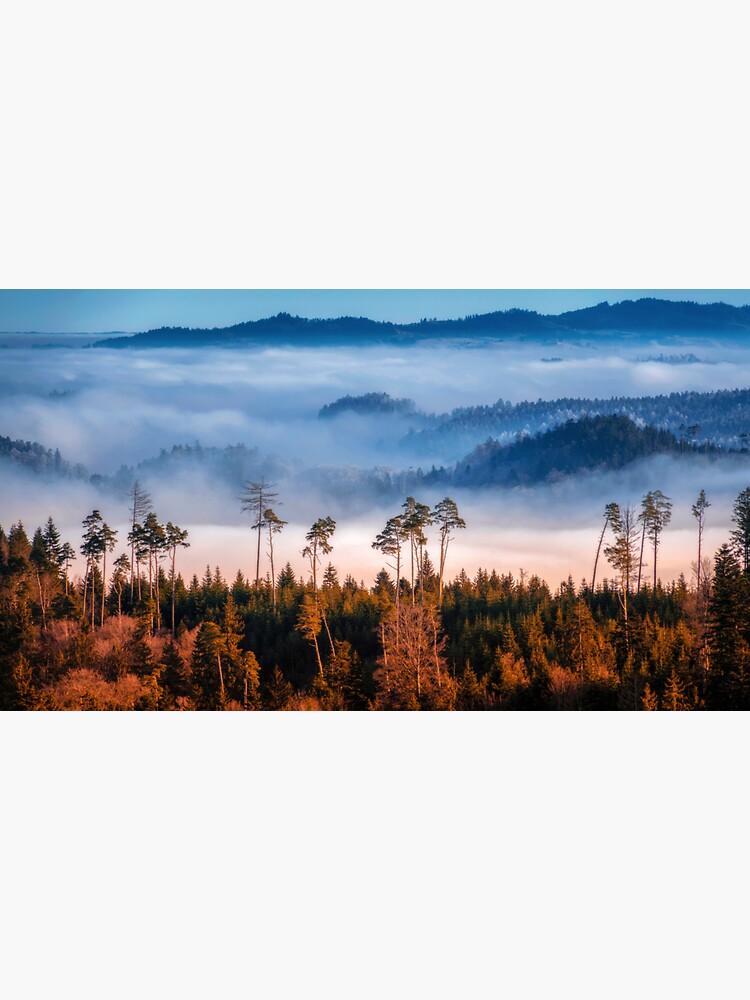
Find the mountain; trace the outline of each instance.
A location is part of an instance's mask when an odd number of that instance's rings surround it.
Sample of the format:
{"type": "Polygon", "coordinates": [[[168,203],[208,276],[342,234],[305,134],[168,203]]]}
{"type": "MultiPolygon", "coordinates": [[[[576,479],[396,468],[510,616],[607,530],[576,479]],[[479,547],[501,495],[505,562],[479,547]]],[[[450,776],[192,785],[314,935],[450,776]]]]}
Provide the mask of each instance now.
{"type": "Polygon", "coordinates": [[[105,338],[92,345],[99,348],[151,348],[217,346],[228,347],[252,344],[287,344],[308,345],[394,342],[409,343],[432,338],[513,338],[546,339],[568,338],[589,334],[707,333],[745,336],[750,333],[750,306],[732,306],[724,303],[700,304],[694,302],[644,298],[611,304],[604,302],[592,307],[551,315],[516,309],[473,315],[453,320],[426,319],[417,323],[401,324],[374,321],[364,317],[342,317],[334,319],[309,319],[284,313],[272,317],[221,328],[203,328],[165,327],[128,336],[105,338]]]}

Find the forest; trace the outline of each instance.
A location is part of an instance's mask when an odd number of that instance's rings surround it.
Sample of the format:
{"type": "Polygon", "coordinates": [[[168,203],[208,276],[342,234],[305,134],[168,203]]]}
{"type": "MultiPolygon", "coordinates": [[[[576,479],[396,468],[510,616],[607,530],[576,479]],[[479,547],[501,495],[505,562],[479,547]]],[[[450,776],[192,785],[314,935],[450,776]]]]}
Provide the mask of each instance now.
{"type": "Polygon", "coordinates": [[[241,498],[254,566],[230,582],[216,566],[185,580],[179,562],[190,542],[188,530],[156,516],[149,493],[135,480],[130,491],[130,529],[123,540],[96,509],[82,519],[81,540],[62,539],[52,517],[29,534],[21,520],[0,531],[0,707],[7,710],[726,710],[750,708],[750,486],[735,499],[726,542],[714,554],[703,551],[703,533],[711,502],[702,489],[694,502],[695,553],[678,580],[666,583],[658,576],[659,546],[671,520],[672,502],[660,489],[646,493],[638,507],[607,503],[592,533],[591,581],[566,579],[554,590],[537,576],[480,569],[473,578],[450,567],[450,542],[468,526],[450,496],[430,507],[409,495],[370,543],[383,565],[371,584],[339,575],[334,561],[336,521],[328,515],[315,519],[300,548],[307,572],[298,577],[290,565],[276,566],[273,546],[287,525],[278,515],[278,487],[264,479],[245,483],[241,498]]]}

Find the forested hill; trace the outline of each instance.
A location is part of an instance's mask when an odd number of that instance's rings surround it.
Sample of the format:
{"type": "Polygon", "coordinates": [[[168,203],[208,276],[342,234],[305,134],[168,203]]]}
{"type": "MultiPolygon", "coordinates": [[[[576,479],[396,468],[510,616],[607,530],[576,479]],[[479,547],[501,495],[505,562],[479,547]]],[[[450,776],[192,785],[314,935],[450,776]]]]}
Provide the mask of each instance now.
{"type": "Polygon", "coordinates": [[[375,321],[362,317],[343,317],[332,319],[310,319],[283,313],[264,319],[240,323],[229,327],[204,328],[164,327],[129,336],[109,338],[95,342],[94,347],[123,348],[146,348],[220,346],[237,346],[250,343],[267,344],[356,344],[395,341],[407,342],[431,338],[468,337],[550,339],[595,333],[690,333],[708,332],[743,336],[750,333],[750,306],[737,307],[722,303],[704,304],[645,298],[612,304],[604,302],[592,307],[551,315],[517,309],[468,316],[460,319],[425,319],[417,323],[402,324],[375,321]]]}
{"type": "MultiPolygon", "coordinates": [[[[617,470],[635,461],[657,455],[677,455],[694,450],[669,432],[649,426],[641,428],[625,416],[592,416],[570,421],[548,432],[522,438],[513,444],[504,446],[490,439],[457,464],[452,480],[457,485],[471,486],[498,485],[509,487],[551,481],[576,474],[617,470]]],[[[718,454],[718,449],[710,448],[708,454],[718,454]]]]}
{"type": "Polygon", "coordinates": [[[394,414],[403,416],[415,414],[415,404],[413,400],[406,398],[394,398],[384,392],[377,393],[373,392],[358,396],[347,395],[325,405],[319,410],[318,417],[322,419],[331,419],[345,413],[354,413],[362,415],[369,415],[394,414]]]}
{"type": "Polygon", "coordinates": [[[33,472],[68,478],[85,479],[89,476],[84,466],[80,464],[73,464],[63,459],[59,451],[46,448],[39,443],[12,439],[8,437],[0,436],[0,463],[10,462],[29,469],[33,472]]]}
{"type": "Polygon", "coordinates": [[[750,388],[706,392],[686,391],[655,396],[596,398],[564,398],[511,403],[500,399],[495,404],[457,408],[449,413],[431,417],[426,426],[411,430],[402,441],[406,453],[424,456],[439,451],[457,456],[469,450],[479,440],[491,436],[503,443],[511,443],[519,431],[528,434],[546,431],[567,421],[589,416],[619,415],[628,417],[638,423],[651,425],[704,445],[708,442],[731,449],[746,449],[750,440],[750,388]]]}

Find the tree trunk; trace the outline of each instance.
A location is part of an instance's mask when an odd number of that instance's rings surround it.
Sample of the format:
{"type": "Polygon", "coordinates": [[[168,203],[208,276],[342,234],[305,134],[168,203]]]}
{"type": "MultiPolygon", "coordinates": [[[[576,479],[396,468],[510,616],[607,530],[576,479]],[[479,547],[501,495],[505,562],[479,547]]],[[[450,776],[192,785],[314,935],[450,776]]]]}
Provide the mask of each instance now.
{"type": "Polygon", "coordinates": [[[333,642],[327,621],[326,614],[321,610],[322,614],[322,618],[328,638],[331,650],[332,658],[336,659],[335,658],[335,650],[333,642]]]}
{"type": "Polygon", "coordinates": [[[222,707],[224,707],[225,695],[224,683],[222,667],[220,654],[217,652],[217,658],[219,675],[220,683],[220,696],[222,707]]]}
{"type": "Polygon", "coordinates": [[[257,554],[256,563],[256,577],[255,586],[257,591],[259,585],[259,570],[260,560],[261,538],[262,510],[262,504],[259,498],[259,504],[257,528],[258,534],[257,554]]]}
{"type": "Polygon", "coordinates": [[[36,573],[39,593],[40,607],[42,615],[42,628],[46,630],[46,603],[43,595],[41,579],[39,572],[37,568],[36,573]]]}
{"type": "Polygon", "coordinates": [[[84,578],[83,600],[82,601],[83,613],[85,617],[86,611],[86,605],[88,589],[88,584],[90,568],[90,559],[87,559],[87,561],[84,578]]]}
{"type": "Polygon", "coordinates": [[[103,572],[102,591],[101,614],[101,623],[103,626],[105,608],[106,586],[106,547],[103,554],[103,572]]]}
{"type": "Polygon", "coordinates": [[[324,676],[323,667],[316,635],[313,635],[313,642],[316,654],[316,656],[319,668],[319,672],[321,679],[324,676]]]}
{"type": "Polygon", "coordinates": [[[447,554],[447,545],[446,536],[442,536],[441,539],[440,565],[439,574],[439,599],[438,604],[442,607],[443,583],[444,567],[447,554]]]}
{"type": "Polygon", "coordinates": [[[171,624],[172,638],[174,641],[175,635],[175,570],[176,548],[176,544],[173,548],[172,556],[171,579],[171,624]]]}
{"type": "Polygon", "coordinates": [[[276,612],[276,590],[273,553],[273,533],[269,525],[269,551],[271,571],[272,597],[272,603],[273,611],[276,612]]]}
{"type": "Polygon", "coordinates": [[[642,572],[643,556],[645,541],[645,533],[646,525],[644,520],[642,528],[642,534],[640,551],[639,564],[637,588],[637,592],[640,593],[642,572]]]}
{"type": "Polygon", "coordinates": [[[414,604],[415,600],[414,573],[414,557],[415,543],[413,533],[410,538],[411,571],[410,583],[411,589],[411,603],[414,604]]]}
{"type": "Polygon", "coordinates": [[[595,582],[598,562],[604,537],[609,521],[609,516],[606,515],[604,525],[600,536],[593,570],[591,587],[592,595],[595,589],[595,582]]]}

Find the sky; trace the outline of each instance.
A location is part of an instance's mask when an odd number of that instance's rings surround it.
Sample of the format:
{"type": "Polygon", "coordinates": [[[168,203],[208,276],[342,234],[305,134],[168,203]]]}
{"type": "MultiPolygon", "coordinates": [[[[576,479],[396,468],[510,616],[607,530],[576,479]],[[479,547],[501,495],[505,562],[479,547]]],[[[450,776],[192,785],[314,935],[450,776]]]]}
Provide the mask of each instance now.
{"type": "Polygon", "coordinates": [[[704,302],[722,301],[736,305],[750,304],[750,290],[656,290],[650,289],[512,290],[450,290],[446,289],[410,290],[329,290],[195,290],[20,290],[0,290],[0,332],[84,333],[133,332],[164,326],[214,327],[263,318],[282,311],[311,318],[324,318],[353,315],[397,322],[417,321],[423,318],[457,318],[474,313],[520,308],[552,313],[586,307],[605,300],[613,302],[646,296],[704,302]]]}

